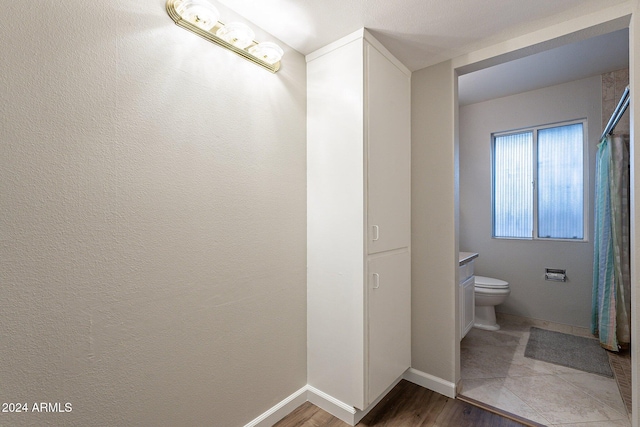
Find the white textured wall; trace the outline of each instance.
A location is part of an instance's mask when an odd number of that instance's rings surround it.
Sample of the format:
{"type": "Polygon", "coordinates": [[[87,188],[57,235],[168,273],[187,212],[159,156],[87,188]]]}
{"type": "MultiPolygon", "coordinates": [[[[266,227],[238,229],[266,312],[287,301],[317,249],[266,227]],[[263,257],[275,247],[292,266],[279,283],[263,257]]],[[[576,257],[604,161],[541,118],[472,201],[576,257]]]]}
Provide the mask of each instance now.
{"type": "MultiPolygon", "coordinates": [[[[288,48],[282,70],[276,76],[175,26],[164,10],[164,0],[28,1],[4,3],[0,23],[0,357],[0,402],[71,402],[73,411],[67,414],[0,414],[0,425],[138,426],[241,426],[306,384],[306,177],[305,172],[306,92],[304,57],[288,48]]],[[[236,18],[221,6],[225,17],[236,18]]]]}
{"type": "Polygon", "coordinates": [[[638,128],[640,124],[640,108],[637,107],[637,103],[640,99],[638,89],[640,85],[640,0],[632,0],[633,13],[630,25],[630,53],[629,78],[631,93],[631,98],[629,114],[630,122],[631,142],[630,146],[631,202],[630,210],[631,238],[631,285],[632,323],[631,327],[632,335],[632,342],[637,343],[631,346],[632,368],[632,414],[631,419],[633,427],[640,427],[640,368],[640,348],[637,344],[640,338],[640,294],[638,290],[640,286],[640,252],[638,248],[640,244],[640,228],[638,224],[640,220],[640,175],[639,171],[640,161],[640,151],[636,146],[635,140],[639,137],[638,128]]]}
{"type": "Polygon", "coordinates": [[[455,100],[456,84],[450,60],[412,73],[412,211],[412,367],[450,383],[456,383],[459,376],[459,325],[456,313],[457,298],[458,236],[457,211],[457,147],[455,121],[457,104],[455,100]]]}
{"type": "Polygon", "coordinates": [[[478,252],[480,256],[475,262],[476,274],[498,278],[510,282],[511,294],[505,303],[497,307],[497,311],[527,317],[588,328],[590,324],[593,253],[593,189],[596,146],[601,134],[601,76],[595,77],[461,107],[460,114],[460,248],[464,251],[478,252]],[[589,190],[589,203],[587,211],[588,242],[492,239],[491,198],[491,133],[576,119],[587,118],[587,137],[589,179],[585,184],[589,190]],[[564,283],[544,280],[545,268],[566,269],[568,281],[564,283]]]}

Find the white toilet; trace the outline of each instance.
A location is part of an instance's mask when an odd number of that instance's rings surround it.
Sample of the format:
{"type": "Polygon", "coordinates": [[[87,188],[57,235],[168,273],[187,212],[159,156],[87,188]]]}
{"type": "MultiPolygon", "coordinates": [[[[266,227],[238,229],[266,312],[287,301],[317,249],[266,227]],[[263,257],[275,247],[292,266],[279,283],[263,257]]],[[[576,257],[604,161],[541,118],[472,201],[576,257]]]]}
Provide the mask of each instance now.
{"type": "Polygon", "coordinates": [[[475,276],[475,287],[474,291],[475,297],[475,316],[474,327],[485,330],[496,331],[501,327],[496,323],[495,306],[504,302],[510,293],[509,283],[505,281],[493,278],[481,276],[475,276]]]}

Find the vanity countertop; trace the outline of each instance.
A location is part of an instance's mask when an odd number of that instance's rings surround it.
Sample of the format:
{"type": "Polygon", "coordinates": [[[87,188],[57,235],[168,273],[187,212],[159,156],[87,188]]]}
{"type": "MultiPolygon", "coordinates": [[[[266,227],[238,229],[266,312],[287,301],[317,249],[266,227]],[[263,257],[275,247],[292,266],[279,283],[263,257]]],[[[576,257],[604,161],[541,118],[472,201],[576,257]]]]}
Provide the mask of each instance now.
{"type": "Polygon", "coordinates": [[[459,265],[461,266],[465,264],[478,257],[479,255],[478,253],[468,252],[459,252],[459,265]]]}

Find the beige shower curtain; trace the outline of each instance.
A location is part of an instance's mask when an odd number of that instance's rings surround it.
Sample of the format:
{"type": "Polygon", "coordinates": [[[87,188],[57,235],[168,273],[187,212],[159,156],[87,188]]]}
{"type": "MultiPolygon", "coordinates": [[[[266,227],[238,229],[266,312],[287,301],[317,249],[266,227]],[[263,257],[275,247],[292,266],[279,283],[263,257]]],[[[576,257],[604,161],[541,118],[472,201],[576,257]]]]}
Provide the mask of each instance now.
{"type": "Polygon", "coordinates": [[[630,207],[629,201],[630,197],[629,168],[629,140],[627,136],[616,135],[611,138],[611,162],[610,177],[612,233],[613,238],[615,277],[617,286],[616,301],[616,319],[617,329],[616,333],[619,345],[624,346],[630,344],[630,318],[631,314],[630,297],[630,215],[629,211],[630,207]]]}

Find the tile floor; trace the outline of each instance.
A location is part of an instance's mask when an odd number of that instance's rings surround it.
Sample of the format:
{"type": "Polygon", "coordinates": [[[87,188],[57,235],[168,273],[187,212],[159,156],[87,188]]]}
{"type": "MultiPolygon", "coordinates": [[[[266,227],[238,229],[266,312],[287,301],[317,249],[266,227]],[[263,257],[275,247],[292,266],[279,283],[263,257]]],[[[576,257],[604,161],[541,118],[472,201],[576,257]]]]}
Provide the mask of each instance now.
{"type": "MultiPolygon", "coordinates": [[[[502,330],[493,332],[473,328],[461,342],[461,361],[462,395],[469,397],[544,425],[571,427],[631,427],[630,421],[616,383],[614,379],[524,357],[530,326],[559,330],[549,325],[533,324],[527,319],[510,316],[500,316],[498,320],[502,330]]],[[[573,330],[560,330],[560,332],[582,334],[573,330]]]]}
{"type": "Polygon", "coordinates": [[[630,349],[622,350],[618,353],[609,352],[608,355],[610,364],[615,376],[621,396],[627,408],[627,411],[630,415],[632,411],[632,394],[631,390],[632,386],[632,373],[630,349]]]}

